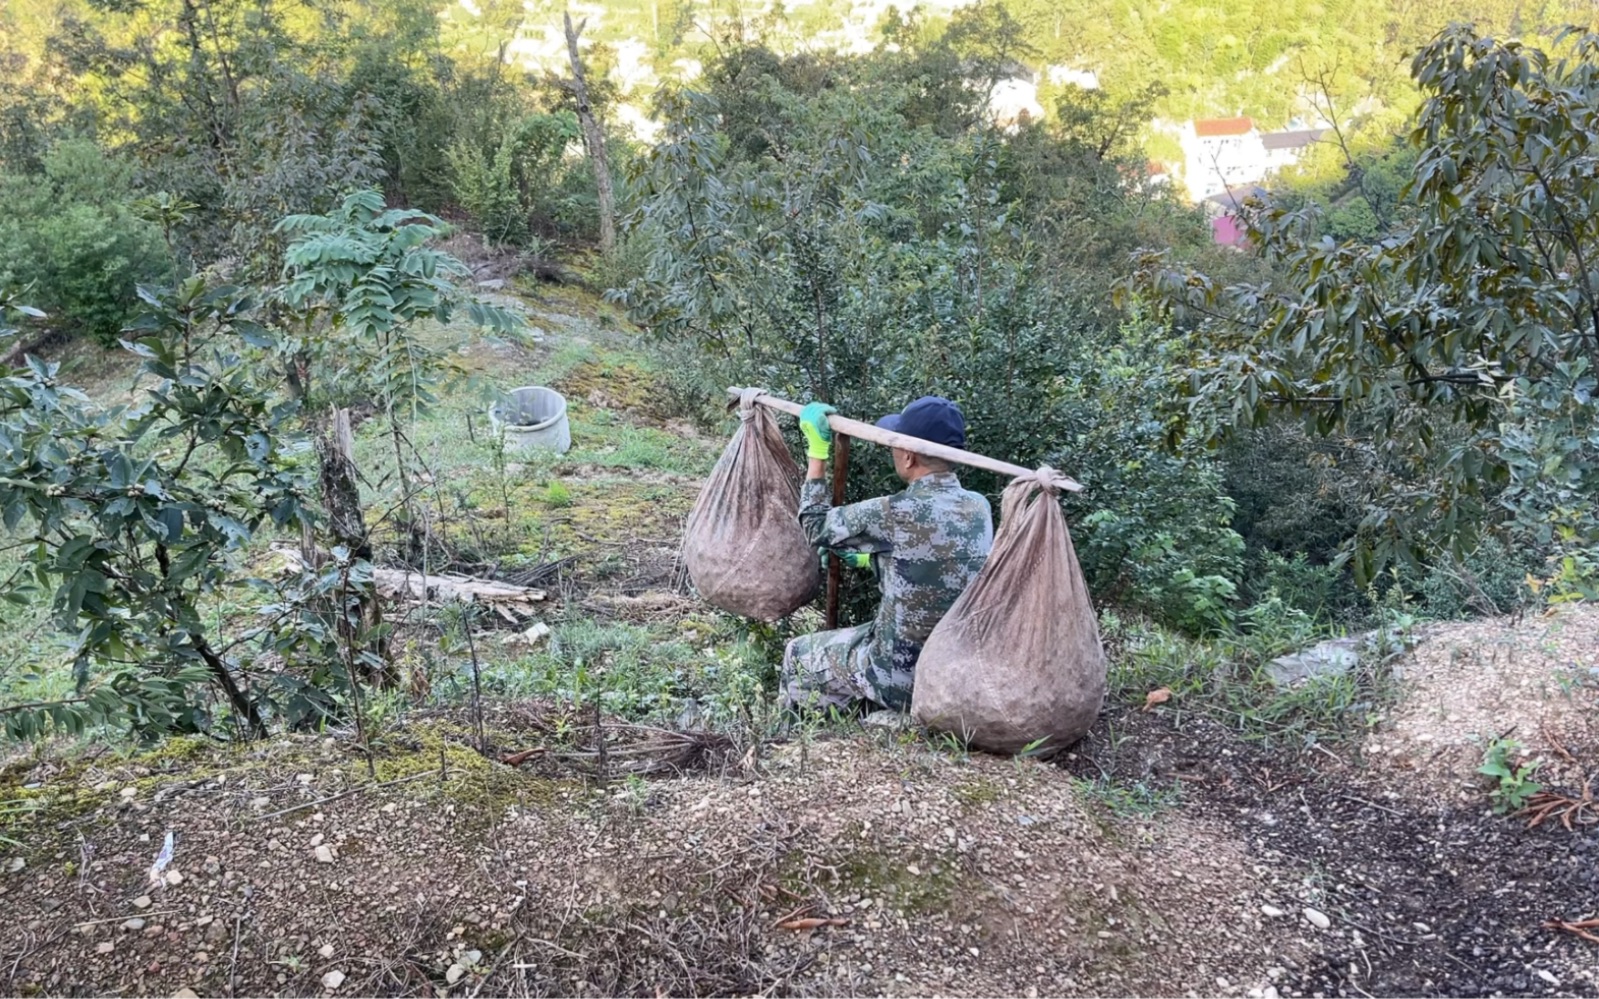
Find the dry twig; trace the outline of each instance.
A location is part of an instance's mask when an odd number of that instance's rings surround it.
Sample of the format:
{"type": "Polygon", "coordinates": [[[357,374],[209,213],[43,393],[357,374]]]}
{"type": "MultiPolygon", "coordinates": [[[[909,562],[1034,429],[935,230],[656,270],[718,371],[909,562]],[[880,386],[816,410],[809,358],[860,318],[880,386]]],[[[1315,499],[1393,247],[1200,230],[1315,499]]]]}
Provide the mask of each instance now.
{"type": "Polygon", "coordinates": [[[777,928],[798,931],[807,931],[828,926],[836,926],[840,927],[849,925],[850,919],[841,917],[824,918],[816,917],[789,920],[779,924],[777,928]]]}
{"type": "Polygon", "coordinates": [[[1572,921],[1557,919],[1551,919],[1544,922],[1542,926],[1547,929],[1552,929],[1572,933],[1580,938],[1599,945],[1599,935],[1594,934],[1591,930],[1599,929],[1599,919],[1591,919],[1572,921]]]}
{"type": "Polygon", "coordinates": [[[354,795],[362,792],[404,783],[433,775],[433,771],[428,771],[379,783],[364,784],[339,793],[289,807],[260,816],[257,821],[264,821],[307,808],[313,807],[354,795]]]}
{"type": "Polygon", "coordinates": [[[1553,791],[1540,791],[1530,797],[1526,805],[1515,814],[1528,816],[1528,829],[1534,828],[1551,818],[1556,818],[1567,831],[1574,831],[1575,825],[1591,825],[1599,822],[1599,803],[1594,796],[1591,779],[1585,780],[1582,795],[1572,796],[1553,791]]]}

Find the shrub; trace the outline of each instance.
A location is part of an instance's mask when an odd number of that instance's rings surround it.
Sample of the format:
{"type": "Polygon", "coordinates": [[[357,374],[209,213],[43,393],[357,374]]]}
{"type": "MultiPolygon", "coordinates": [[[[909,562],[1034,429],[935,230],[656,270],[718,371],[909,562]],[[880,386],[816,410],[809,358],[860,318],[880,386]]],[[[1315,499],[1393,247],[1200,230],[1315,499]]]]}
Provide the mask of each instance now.
{"type": "Polygon", "coordinates": [[[566,147],[580,135],[575,117],[568,113],[529,115],[505,131],[491,149],[464,139],[449,148],[447,157],[452,173],[453,190],[462,207],[468,211],[487,241],[496,245],[525,245],[532,234],[528,221],[535,208],[545,204],[552,210],[555,206],[551,194],[566,147]]]}
{"type": "Polygon", "coordinates": [[[114,344],[136,305],[135,285],[164,279],[172,265],[159,229],[137,217],[130,165],[104,153],[88,139],[58,142],[44,158],[41,172],[0,177],[0,203],[7,207],[0,219],[0,242],[7,250],[0,262],[0,285],[28,289],[31,301],[51,315],[54,328],[70,334],[87,334],[106,344],[114,344]]]}

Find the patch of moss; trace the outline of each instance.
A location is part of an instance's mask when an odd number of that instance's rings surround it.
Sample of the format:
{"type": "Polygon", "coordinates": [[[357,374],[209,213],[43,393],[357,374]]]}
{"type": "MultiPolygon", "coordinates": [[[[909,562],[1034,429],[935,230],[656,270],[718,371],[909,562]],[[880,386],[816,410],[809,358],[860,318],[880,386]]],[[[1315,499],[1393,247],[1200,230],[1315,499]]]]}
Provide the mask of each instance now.
{"type": "Polygon", "coordinates": [[[695,498],[692,490],[685,488],[671,490],[663,494],[659,486],[621,481],[574,484],[571,488],[572,503],[563,519],[575,531],[609,540],[639,538],[669,539],[675,537],[695,498]]]}
{"type": "Polygon", "coordinates": [[[952,795],[968,807],[977,808],[984,807],[1001,799],[1004,795],[1004,789],[996,782],[977,777],[973,777],[955,786],[951,791],[952,795]]]}
{"type": "Polygon", "coordinates": [[[27,845],[35,832],[90,814],[120,802],[124,788],[136,788],[135,800],[146,802],[178,776],[184,781],[204,780],[223,772],[244,766],[239,748],[200,736],[181,736],[168,739],[113,765],[118,774],[93,783],[88,774],[91,765],[109,770],[104,758],[94,760],[82,755],[67,756],[54,761],[57,768],[48,781],[28,787],[33,763],[19,763],[0,773],[0,833],[27,845]]]}
{"type": "Polygon", "coordinates": [[[170,737],[150,749],[132,758],[129,762],[135,766],[143,766],[156,769],[171,765],[186,767],[203,758],[214,757],[226,748],[212,739],[197,735],[170,737]]]}
{"type": "Polygon", "coordinates": [[[953,857],[939,855],[911,857],[904,855],[887,856],[868,847],[846,855],[838,864],[842,887],[879,897],[908,913],[922,914],[947,911],[962,880],[953,857]],[[910,866],[916,866],[917,874],[910,871],[910,866]]]}
{"type": "Polygon", "coordinates": [[[580,365],[560,379],[556,387],[570,402],[584,403],[604,410],[621,411],[651,417],[655,414],[660,394],[654,376],[635,360],[614,355],[595,359],[580,365]]]}
{"type": "MultiPolygon", "coordinates": [[[[390,745],[374,762],[378,781],[385,782],[417,776],[416,785],[426,786],[428,782],[418,774],[441,774],[440,793],[491,826],[499,821],[511,806],[531,804],[543,806],[555,803],[565,782],[533,777],[485,758],[469,744],[477,736],[464,726],[442,721],[412,727],[405,734],[407,745],[397,751],[390,745]]],[[[358,765],[358,772],[364,778],[364,765],[358,765]]]]}

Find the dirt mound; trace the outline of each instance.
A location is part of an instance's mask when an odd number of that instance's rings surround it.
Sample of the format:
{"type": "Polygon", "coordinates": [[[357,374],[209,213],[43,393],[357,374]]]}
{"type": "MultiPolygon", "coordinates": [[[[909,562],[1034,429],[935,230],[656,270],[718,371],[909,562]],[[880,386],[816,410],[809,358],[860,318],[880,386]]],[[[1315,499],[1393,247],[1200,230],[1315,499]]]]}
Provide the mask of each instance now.
{"type": "MultiPolygon", "coordinates": [[[[585,741],[586,714],[531,702],[490,709],[491,758],[521,750],[520,770],[479,756],[472,727],[457,713],[436,712],[383,732],[375,781],[345,735],[230,747],[180,739],[142,757],[44,756],[11,765],[0,780],[0,816],[19,845],[0,866],[12,942],[0,955],[7,991],[32,993],[472,995],[479,994],[1216,994],[1255,997],[1470,994],[1557,995],[1599,992],[1594,945],[1549,923],[1599,917],[1599,838],[1594,827],[1538,826],[1490,813],[1482,784],[1420,794],[1434,757],[1383,753],[1367,768],[1355,743],[1290,750],[1258,746],[1203,712],[1112,703],[1087,739],[1055,764],[953,755],[904,733],[820,734],[798,727],[780,744],[699,740],[618,724],[602,753],[585,741]],[[157,887],[149,871],[168,829],[177,848],[157,887]],[[644,758],[665,744],[704,751],[644,758]]],[[[1459,626],[1433,636],[1406,674],[1409,691],[1375,739],[1453,729],[1499,717],[1532,730],[1573,720],[1562,697],[1503,699],[1495,716],[1458,690],[1537,690],[1537,670],[1591,664],[1592,611],[1579,609],[1533,623],[1459,626]]]]}
{"type": "Polygon", "coordinates": [[[1500,619],[1435,626],[1396,670],[1401,683],[1400,699],[1366,741],[1365,750],[1375,771],[1387,773],[1400,790],[1422,799],[1446,798],[1457,803],[1480,797],[1485,778],[1477,774],[1487,744],[1502,736],[1514,739],[1543,762],[1536,776],[1540,783],[1580,790],[1590,769],[1599,777],[1599,606],[1577,604],[1519,621],[1500,619]]]}
{"type": "MultiPolygon", "coordinates": [[[[1599,838],[1591,828],[1568,831],[1553,823],[1530,830],[1524,820],[1497,816],[1487,809],[1483,788],[1464,806],[1436,799],[1418,800],[1395,789],[1390,771],[1362,769],[1347,748],[1296,753],[1241,742],[1228,729],[1204,717],[1118,708],[1064,764],[1074,772],[1101,780],[1107,772],[1119,787],[1179,788],[1184,822],[1211,822],[1223,840],[1244,846],[1272,921],[1294,921],[1304,930],[1303,909],[1311,908],[1328,918],[1329,927],[1284,950],[1267,996],[1478,995],[1581,995],[1599,992],[1599,966],[1593,945],[1545,925],[1548,920],[1599,917],[1599,838]]],[[[1154,821],[1164,827],[1168,812],[1154,821]]]]}
{"type": "Polygon", "coordinates": [[[783,993],[989,994],[1214,992],[1221,978],[1263,982],[1276,954],[1296,946],[1291,929],[1265,925],[1244,847],[1208,821],[1117,821],[1079,804],[1066,777],[1050,766],[985,759],[962,762],[934,752],[861,739],[788,743],[758,764],[762,776],[703,775],[648,782],[537,778],[485,761],[451,739],[422,732],[412,753],[383,760],[374,788],[342,742],[291,739],[240,752],[186,745],[182,757],[18,775],[48,807],[23,837],[25,865],[2,877],[16,945],[7,956],[12,991],[237,994],[456,994],[783,993]],[[148,871],[168,828],[178,845],[164,884],[152,888],[148,871]]]}

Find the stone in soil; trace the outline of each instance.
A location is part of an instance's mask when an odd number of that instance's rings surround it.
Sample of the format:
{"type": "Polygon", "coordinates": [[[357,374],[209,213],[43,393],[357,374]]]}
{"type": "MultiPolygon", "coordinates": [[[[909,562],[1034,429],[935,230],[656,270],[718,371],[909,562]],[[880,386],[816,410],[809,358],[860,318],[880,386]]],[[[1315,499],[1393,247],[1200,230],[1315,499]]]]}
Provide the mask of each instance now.
{"type": "Polygon", "coordinates": [[[459,964],[452,964],[448,969],[445,976],[447,984],[452,986],[459,982],[461,978],[465,975],[466,969],[459,964]]]}
{"type": "Polygon", "coordinates": [[[332,944],[325,944],[320,948],[318,952],[321,957],[325,959],[331,958],[335,952],[332,944]]]}
{"type": "Polygon", "coordinates": [[[1285,911],[1269,904],[1263,904],[1260,908],[1261,913],[1270,918],[1276,918],[1285,915],[1285,911]]]}
{"type": "Polygon", "coordinates": [[[1267,670],[1274,683],[1283,687],[1293,686],[1309,679],[1346,674],[1358,664],[1364,639],[1356,637],[1328,640],[1298,652],[1279,657],[1268,664],[1267,670]]]}
{"type": "Polygon", "coordinates": [[[333,863],[335,858],[331,848],[325,844],[320,844],[315,849],[315,856],[317,861],[321,863],[333,863]]]}
{"type": "Polygon", "coordinates": [[[335,990],[339,988],[345,980],[346,976],[342,971],[335,970],[329,972],[323,976],[321,982],[326,989],[335,990]]]}
{"type": "Polygon", "coordinates": [[[152,903],[152,898],[148,895],[143,895],[133,900],[132,905],[137,909],[147,909],[152,903]]]}
{"type": "Polygon", "coordinates": [[[1318,929],[1323,930],[1329,929],[1331,924],[1328,916],[1318,910],[1309,907],[1302,909],[1305,919],[1318,929]]]}

